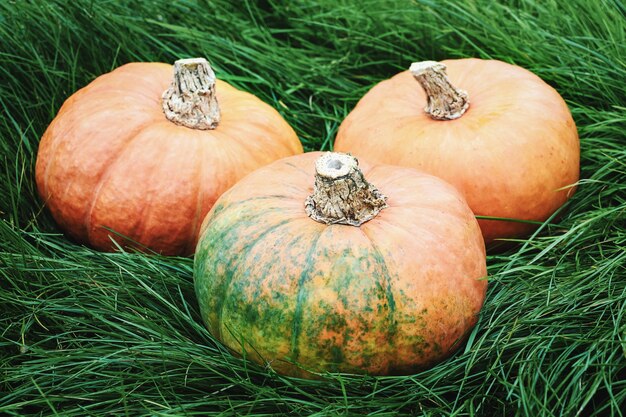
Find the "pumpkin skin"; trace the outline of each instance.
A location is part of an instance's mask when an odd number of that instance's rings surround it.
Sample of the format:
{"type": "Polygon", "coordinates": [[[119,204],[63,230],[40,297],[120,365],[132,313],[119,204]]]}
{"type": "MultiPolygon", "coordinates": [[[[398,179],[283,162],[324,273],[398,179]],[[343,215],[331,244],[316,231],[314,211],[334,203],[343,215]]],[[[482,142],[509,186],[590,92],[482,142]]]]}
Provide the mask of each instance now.
{"type": "Polygon", "coordinates": [[[435,177],[402,167],[361,164],[365,178],[387,196],[387,206],[376,217],[359,226],[319,223],[306,216],[304,202],[313,190],[315,161],[321,154],[317,152],[286,158],[253,172],[220,197],[204,221],[194,261],[195,287],[202,317],[211,333],[231,349],[263,365],[268,364],[278,373],[312,379],[322,372],[368,373],[377,375],[409,373],[436,363],[452,353],[476,322],[487,288],[485,250],[478,223],[463,198],[454,188],[435,177]]]}
{"type": "MultiPolygon", "coordinates": [[[[427,103],[426,93],[408,70],[374,86],[358,103],[340,126],[334,146],[334,151],[347,152],[373,162],[413,167],[446,180],[461,192],[476,215],[535,221],[544,221],[560,207],[574,192],[579,176],[579,140],[575,124],[565,102],[556,91],[537,76],[523,68],[494,60],[461,59],[443,61],[452,85],[468,92],[470,105],[464,116],[453,120],[434,120],[423,110],[427,103]]],[[[478,219],[487,244],[493,243],[495,239],[523,236],[536,228],[533,224],[508,221],[478,219]]]]}
{"type": "Polygon", "coordinates": [[[39,193],[61,229],[77,241],[103,251],[115,250],[112,237],[122,244],[151,250],[166,255],[187,255],[193,252],[202,220],[220,195],[242,177],[257,168],[280,158],[302,152],[302,147],[294,131],[275,110],[251,94],[239,90],[220,80],[216,81],[217,98],[222,114],[221,122],[215,130],[197,130],[175,124],[166,119],[161,106],[161,96],[172,80],[173,66],[161,63],[129,63],[101,76],[68,98],[42,137],[36,162],[36,179],[39,193]],[[117,234],[127,236],[130,240],[121,239],[117,234]]]}

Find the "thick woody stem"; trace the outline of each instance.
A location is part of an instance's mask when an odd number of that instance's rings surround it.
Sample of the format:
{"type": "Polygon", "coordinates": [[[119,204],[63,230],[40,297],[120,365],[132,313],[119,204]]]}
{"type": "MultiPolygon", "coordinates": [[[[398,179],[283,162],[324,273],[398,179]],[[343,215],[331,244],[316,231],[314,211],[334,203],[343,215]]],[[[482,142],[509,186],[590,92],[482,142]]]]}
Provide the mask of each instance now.
{"type": "Polygon", "coordinates": [[[205,58],[180,59],[174,63],[174,74],[171,86],[162,94],[162,105],[166,118],[172,122],[189,128],[202,130],[215,129],[220,121],[220,112],[215,91],[215,75],[205,58]]]}
{"type": "Polygon", "coordinates": [[[465,112],[469,106],[469,101],[467,92],[463,90],[455,88],[450,82],[446,73],[446,66],[441,63],[433,61],[414,62],[410,67],[410,71],[425,91],[427,98],[427,105],[424,110],[429,114],[431,118],[439,120],[451,120],[461,117],[465,112]]]}
{"type": "Polygon", "coordinates": [[[305,202],[305,210],[308,216],[314,220],[326,224],[342,224],[358,226],[374,218],[386,205],[386,197],[379,192],[373,185],[367,182],[358,166],[357,159],[347,154],[329,152],[318,158],[315,165],[316,171],[313,194],[308,197],[305,202]]]}

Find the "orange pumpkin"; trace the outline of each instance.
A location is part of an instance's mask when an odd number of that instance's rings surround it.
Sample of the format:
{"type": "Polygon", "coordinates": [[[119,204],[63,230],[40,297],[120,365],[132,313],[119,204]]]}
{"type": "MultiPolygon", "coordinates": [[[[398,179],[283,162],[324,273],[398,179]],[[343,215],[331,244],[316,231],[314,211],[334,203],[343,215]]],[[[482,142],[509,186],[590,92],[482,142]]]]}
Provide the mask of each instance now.
{"type": "MultiPolygon", "coordinates": [[[[576,127],[566,104],[556,91],[534,74],[520,67],[493,60],[461,59],[438,62],[429,61],[413,64],[410,71],[405,71],[373,87],[361,100],[340,126],[334,146],[335,151],[348,152],[375,162],[413,167],[437,176],[454,185],[465,197],[476,215],[521,220],[544,221],[572,195],[579,176],[579,142],[576,127]]],[[[497,239],[524,235],[534,228],[529,223],[480,219],[480,224],[486,242],[490,243],[497,239]]]]}
{"type": "Polygon", "coordinates": [[[484,300],[487,283],[485,248],[477,221],[461,195],[451,186],[437,178],[411,169],[394,166],[362,164],[359,171],[355,158],[342,154],[316,152],[286,158],[253,172],[221,196],[205,220],[194,259],[194,280],[202,317],[213,335],[233,350],[285,374],[304,377],[327,371],[378,374],[408,373],[431,365],[450,355],[474,325],[484,300]]]}
{"type": "Polygon", "coordinates": [[[113,238],[123,245],[140,246],[166,255],[191,254],[194,248],[201,221],[220,195],[246,174],[277,159],[302,152],[302,147],[294,131],[275,110],[254,96],[215,78],[205,59],[178,60],[174,67],[161,63],[130,63],[102,76],[68,98],[44,134],[40,144],[36,166],[36,179],[39,192],[61,229],[76,240],[100,250],[114,250],[113,238]]]}

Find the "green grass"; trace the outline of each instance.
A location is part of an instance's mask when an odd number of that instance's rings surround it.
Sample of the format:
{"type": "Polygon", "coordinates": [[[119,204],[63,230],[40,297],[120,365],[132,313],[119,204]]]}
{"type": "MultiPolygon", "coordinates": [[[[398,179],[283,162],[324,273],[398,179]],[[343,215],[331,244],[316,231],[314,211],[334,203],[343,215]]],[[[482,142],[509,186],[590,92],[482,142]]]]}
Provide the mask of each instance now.
{"type": "Polygon", "coordinates": [[[496,3],[489,0],[445,1],[324,0],[316,1],[146,1],[136,5],[129,1],[40,1],[0,1],[0,402],[0,415],[127,416],[186,415],[277,415],[622,416],[626,415],[626,50],[626,6],[619,0],[521,0],[496,3]],[[296,130],[307,150],[330,148],[339,123],[367,89],[417,60],[468,57],[496,58],[529,68],[555,87],[568,102],[580,131],[582,156],[580,188],[557,219],[543,225],[534,235],[489,258],[490,285],[486,304],[466,346],[448,360],[416,375],[393,377],[330,375],[324,382],[287,379],[230,354],[202,327],[193,290],[192,260],[127,253],[104,254],[76,245],[62,236],[35,193],[34,166],[39,138],[67,96],[97,76],[129,61],[166,61],[195,56],[207,56],[219,77],[257,95],[278,109],[296,130]]]}

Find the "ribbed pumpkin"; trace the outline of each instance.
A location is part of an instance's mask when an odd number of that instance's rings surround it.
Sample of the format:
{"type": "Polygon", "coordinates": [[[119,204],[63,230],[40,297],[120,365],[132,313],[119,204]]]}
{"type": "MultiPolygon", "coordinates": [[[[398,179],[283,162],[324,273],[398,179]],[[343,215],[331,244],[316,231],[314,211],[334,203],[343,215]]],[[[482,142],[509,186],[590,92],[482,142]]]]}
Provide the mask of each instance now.
{"type": "Polygon", "coordinates": [[[484,244],[477,221],[463,198],[454,188],[435,177],[402,167],[362,164],[360,171],[355,159],[349,155],[332,153],[309,153],[277,161],[252,173],[222,195],[204,221],[194,263],[195,286],[202,317],[213,335],[234,351],[287,375],[309,377],[321,371],[380,374],[408,373],[431,365],[450,355],[474,325],[484,300],[487,283],[484,244]]]}
{"type": "Polygon", "coordinates": [[[112,238],[124,245],[135,245],[168,255],[185,255],[193,253],[201,221],[220,195],[246,174],[277,159],[302,152],[302,147],[294,131],[275,110],[254,96],[216,79],[205,59],[178,60],[174,67],[161,63],[130,63],[102,76],[68,98],[44,134],[40,144],[36,166],[36,180],[40,195],[63,231],[76,240],[101,250],[115,249],[112,238]]]}
{"type": "MultiPolygon", "coordinates": [[[[476,215],[543,222],[572,196],[579,174],[579,142],[576,127],[566,104],[559,94],[537,76],[521,67],[494,60],[462,59],[436,62],[414,63],[410,69],[376,85],[362,98],[340,126],[334,146],[335,151],[348,152],[375,162],[413,167],[440,177],[455,186],[465,197],[476,215]]],[[[487,244],[497,239],[524,235],[533,229],[533,224],[510,221],[481,220],[479,222],[487,244]]]]}

